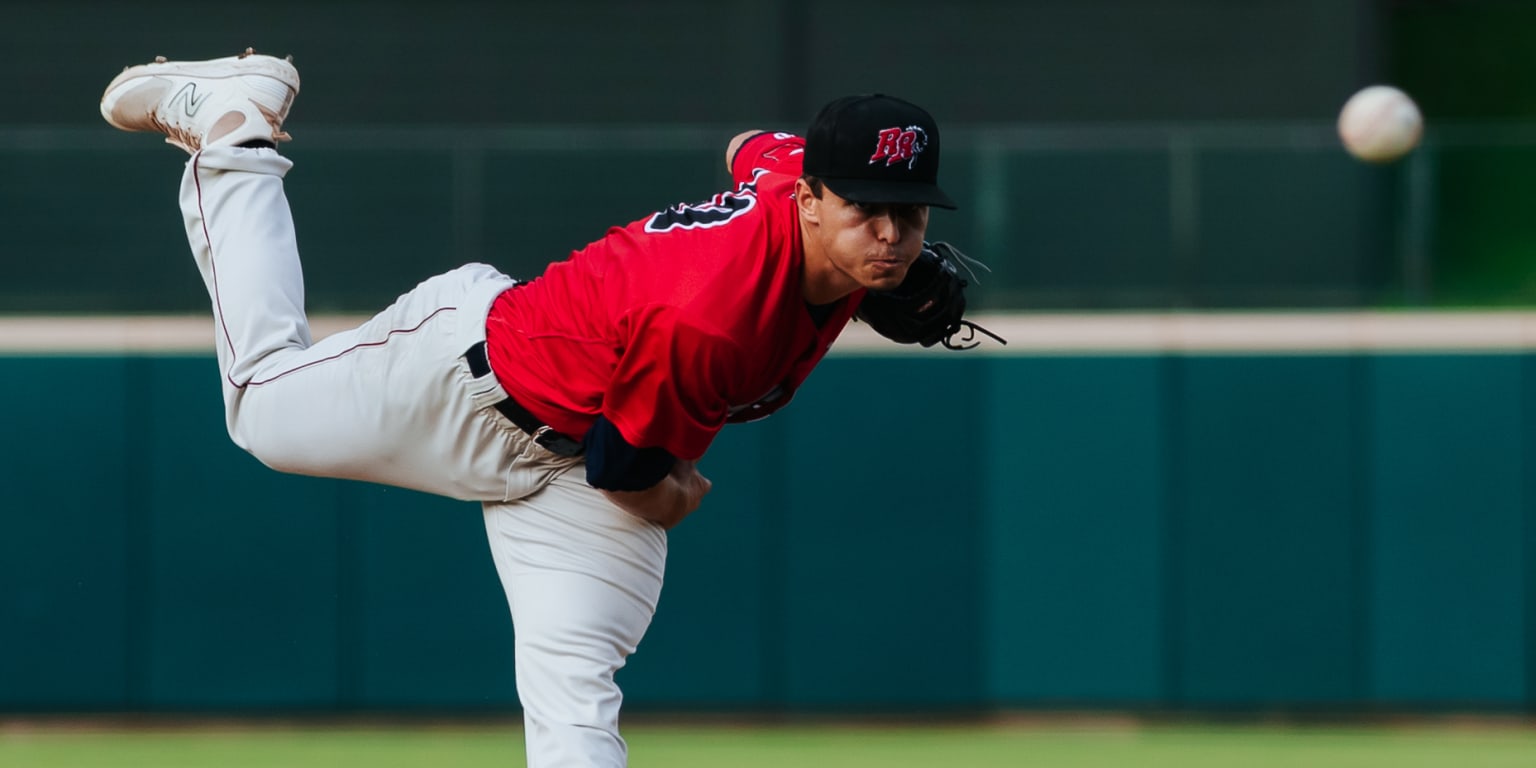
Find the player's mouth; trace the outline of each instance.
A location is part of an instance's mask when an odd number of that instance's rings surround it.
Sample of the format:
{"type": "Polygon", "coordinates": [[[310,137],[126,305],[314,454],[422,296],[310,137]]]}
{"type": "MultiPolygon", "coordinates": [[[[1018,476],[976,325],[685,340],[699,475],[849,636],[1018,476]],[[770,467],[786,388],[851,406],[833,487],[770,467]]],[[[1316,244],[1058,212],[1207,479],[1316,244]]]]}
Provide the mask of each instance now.
{"type": "Polygon", "coordinates": [[[869,266],[871,275],[874,279],[882,281],[894,281],[903,276],[909,265],[904,259],[879,259],[871,261],[869,266]]]}

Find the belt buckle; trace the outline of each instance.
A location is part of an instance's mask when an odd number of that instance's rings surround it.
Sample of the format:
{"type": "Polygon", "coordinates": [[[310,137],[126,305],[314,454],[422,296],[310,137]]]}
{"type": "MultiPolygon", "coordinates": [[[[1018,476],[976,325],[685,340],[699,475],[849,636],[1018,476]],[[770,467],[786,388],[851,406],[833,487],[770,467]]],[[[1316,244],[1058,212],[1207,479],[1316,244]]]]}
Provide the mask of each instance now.
{"type": "Polygon", "coordinates": [[[581,455],[584,449],[581,443],[561,433],[556,432],[547,425],[543,425],[533,435],[534,442],[555,454],[564,457],[573,457],[581,455]]]}

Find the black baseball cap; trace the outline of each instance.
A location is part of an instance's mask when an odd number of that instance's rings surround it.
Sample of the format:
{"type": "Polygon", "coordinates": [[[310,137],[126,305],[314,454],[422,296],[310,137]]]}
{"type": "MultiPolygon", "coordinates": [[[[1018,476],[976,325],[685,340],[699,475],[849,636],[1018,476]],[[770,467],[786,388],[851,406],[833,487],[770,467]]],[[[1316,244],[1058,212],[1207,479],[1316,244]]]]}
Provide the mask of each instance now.
{"type": "Polygon", "coordinates": [[[958,206],[936,185],[941,150],[938,126],[930,114],[912,103],[882,93],[843,97],[824,106],[808,129],[803,162],[804,173],[819,178],[839,196],[855,202],[921,204],[953,209],[958,206]]]}

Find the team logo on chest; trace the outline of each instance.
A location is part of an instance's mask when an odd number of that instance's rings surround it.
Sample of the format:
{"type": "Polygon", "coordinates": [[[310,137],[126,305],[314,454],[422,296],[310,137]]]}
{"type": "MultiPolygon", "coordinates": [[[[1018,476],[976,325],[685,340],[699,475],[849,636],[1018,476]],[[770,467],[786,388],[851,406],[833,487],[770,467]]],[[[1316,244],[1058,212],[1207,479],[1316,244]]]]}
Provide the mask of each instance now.
{"type": "Polygon", "coordinates": [[[909,169],[913,167],[919,154],[925,149],[928,143],[928,137],[922,127],[914,125],[905,128],[895,127],[880,130],[877,137],[877,145],[874,153],[869,160],[869,165],[882,161],[889,166],[905,161],[909,169]]]}
{"type": "Polygon", "coordinates": [[[728,223],[737,217],[753,209],[757,200],[755,184],[744,184],[737,191],[718,194],[709,201],[693,204],[679,204],[651,216],[644,227],[647,233],[661,233],[679,229],[700,229],[717,227],[728,223]]]}

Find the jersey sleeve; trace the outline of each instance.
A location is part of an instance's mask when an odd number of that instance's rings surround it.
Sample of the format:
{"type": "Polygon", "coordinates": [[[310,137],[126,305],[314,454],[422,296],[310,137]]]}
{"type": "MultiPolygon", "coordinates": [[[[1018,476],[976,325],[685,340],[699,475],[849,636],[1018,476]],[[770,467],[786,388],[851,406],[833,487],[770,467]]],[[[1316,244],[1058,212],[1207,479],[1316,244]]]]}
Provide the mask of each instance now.
{"type": "Polygon", "coordinates": [[[619,491],[638,491],[653,487],[668,475],[677,460],[670,453],[659,447],[638,448],[628,442],[611,422],[599,415],[592,428],[587,431],[583,441],[586,448],[584,453],[588,484],[597,489],[619,491]]]}
{"type": "Polygon", "coordinates": [[[730,393],[735,389],[735,372],[742,369],[742,354],[739,346],[722,335],[680,321],[677,310],[663,306],[649,306],[636,311],[626,318],[628,344],[621,356],[603,401],[602,415],[616,427],[626,442],[638,448],[660,447],[679,459],[695,460],[701,457],[727,420],[730,393]]]}
{"type": "Polygon", "coordinates": [[[736,156],[732,160],[732,174],[734,183],[738,185],[752,181],[758,171],[764,171],[794,176],[801,176],[805,142],[803,138],[793,134],[781,132],[764,132],[748,139],[738,148],[736,156]]]}

